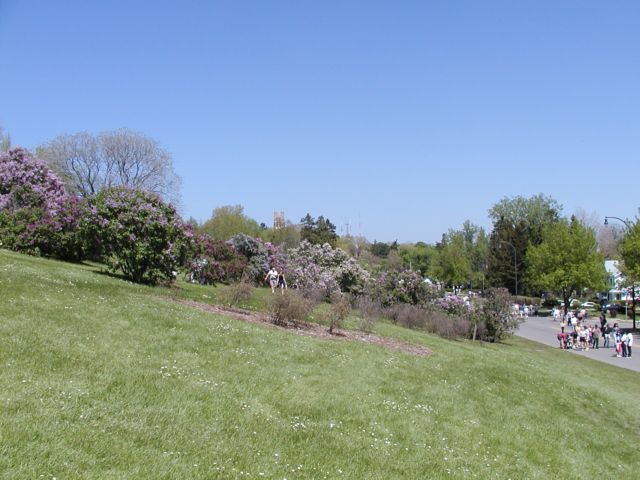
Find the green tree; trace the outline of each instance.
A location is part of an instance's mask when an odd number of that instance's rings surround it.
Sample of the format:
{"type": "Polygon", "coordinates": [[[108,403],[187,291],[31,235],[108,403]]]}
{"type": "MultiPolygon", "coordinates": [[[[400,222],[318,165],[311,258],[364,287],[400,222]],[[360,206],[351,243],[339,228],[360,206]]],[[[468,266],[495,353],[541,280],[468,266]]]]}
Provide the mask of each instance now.
{"type": "Polygon", "coordinates": [[[379,257],[384,258],[388,256],[391,251],[398,249],[398,245],[397,241],[391,242],[393,243],[378,242],[374,240],[374,242],[370,247],[371,253],[379,257]]]}
{"type": "Polygon", "coordinates": [[[625,274],[627,287],[631,287],[633,328],[636,329],[636,317],[635,313],[636,305],[636,285],[640,280],[640,222],[636,221],[627,231],[620,244],[620,252],[622,260],[621,270],[625,274]]]}
{"type": "Polygon", "coordinates": [[[490,286],[507,288],[514,295],[525,292],[525,274],[524,261],[529,242],[524,224],[520,223],[514,226],[511,222],[502,218],[497,221],[489,238],[487,256],[487,279],[490,286]]]}
{"type": "Polygon", "coordinates": [[[307,215],[301,219],[301,239],[306,240],[313,244],[317,244],[321,245],[328,242],[334,248],[337,244],[338,236],[336,233],[336,227],[327,217],[319,216],[316,221],[308,212],[307,215]]]}
{"type": "Polygon", "coordinates": [[[246,216],[241,205],[232,206],[228,205],[220,207],[214,209],[212,216],[200,228],[200,232],[208,234],[212,239],[225,241],[239,233],[243,233],[253,237],[257,237],[261,231],[261,229],[257,221],[246,216]]]}
{"type": "Polygon", "coordinates": [[[470,288],[482,288],[485,272],[486,258],[488,241],[484,229],[471,223],[467,219],[460,230],[451,230],[442,236],[442,241],[437,244],[429,272],[433,277],[451,286],[464,285],[470,288]]]}
{"type": "Polygon", "coordinates": [[[542,235],[545,228],[549,225],[556,223],[560,218],[562,207],[556,200],[541,193],[528,198],[517,196],[511,198],[506,197],[493,205],[489,212],[489,217],[493,220],[494,225],[500,220],[509,224],[513,227],[520,225],[524,228],[531,244],[538,245],[542,240],[542,235]]]}
{"type": "Polygon", "coordinates": [[[399,254],[403,261],[405,267],[420,273],[421,276],[426,276],[430,270],[431,265],[434,258],[437,253],[435,246],[427,244],[424,242],[418,242],[414,244],[403,244],[399,246],[399,254]]]}
{"type": "Polygon", "coordinates": [[[563,208],[554,198],[541,194],[527,198],[520,196],[506,197],[494,204],[488,213],[493,222],[493,229],[489,241],[487,261],[488,279],[491,285],[497,287],[506,287],[513,293],[532,293],[532,287],[528,280],[527,264],[524,260],[529,245],[537,245],[541,244],[544,228],[558,222],[563,208]]]}
{"type": "Polygon", "coordinates": [[[542,241],[539,245],[529,247],[526,257],[529,268],[530,279],[538,289],[559,292],[562,296],[566,313],[569,307],[569,299],[574,291],[580,291],[584,288],[601,289],[605,287],[606,272],[604,268],[604,258],[598,251],[594,232],[572,217],[570,221],[562,220],[546,228],[543,232],[542,241]]]}
{"type": "Polygon", "coordinates": [[[442,241],[436,245],[437,254],[434,259],[431,270],[434,278],[442,282],[446,285],[453,286],[465,285],[469,283],[472,271],[471,263],[466,253],[464,241],[464,238],[460,232],[452,232],[443,235],[442,241]]]}
{"type": "Polygon", "coordinates": [[[270,228],[264,229],[260,232],[260,236],[263,240],[282,247],[286,249],[294,248],[300,245],[301,238],[300,229],[299,227],[288,222],[283,228],[270,228]]]}

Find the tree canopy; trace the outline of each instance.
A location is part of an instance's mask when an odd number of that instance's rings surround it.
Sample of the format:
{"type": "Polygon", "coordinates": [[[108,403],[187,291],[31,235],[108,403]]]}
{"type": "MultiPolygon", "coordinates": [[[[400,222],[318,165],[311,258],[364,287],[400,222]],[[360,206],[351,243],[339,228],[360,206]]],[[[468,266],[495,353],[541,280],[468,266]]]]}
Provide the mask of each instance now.
{"type": "Polygon", "coordinates": [[[232,206],[229,205],[215,208],[210,219],[209,219],[200,227],[200,231],[207,234],[213,239],[225,241],[238,234],[242,233],[253,237],[257,237],[261,229],[257,221],[245,215],[243,206],[239,205],[232,206]]]}
{"type": "Polygon", "coordinates": [[[530,247],[527,252],[526,259],[529,266],[530,279],[534,285],[541,289],[562,293],[566,311],[569,307],[569,299],[575,290],[578,294],[584,288],[600,289],[604,288],[606,275],[603,256],[598,251],[594,232],[573,217],[570,221],[563,220],[547,227],[543,232],[542,241],[539,245],[530,247]]]}
{"type": "Polygon", "coordinates": [[[451,230],[442,236],[442,241],[436,245],[436,255],[433,257],[429,272],[436,279],[452,286],[463,285],[473,288],[477,288],[482,286],[485,271],[487,248],[487,238],[483,228],[475,225],[466,220],[461,230],[451,230]]]}
{"type": "Polygon", "coordinates": [[[620,252],[622,260],[621,268],[626,277],[626,284],[631,287],[632,297],[632,312],[634,327],[636,329],[636,320],[635,309],[637,301],[636,298],[637,294],[636,285],[640,280],[640,222],[636,221],[627,231],[620,244],[620,252]]]}
{"type": "Polygon", "coordinates": [[[327,243],[334,247],[336,246],[338,238],[336,231],[336,226],[327,218],[320,216],[316,219],[307,212],[307,215],[301,219],[301,239],[306,240],[311,243],[320,245],[327,243]]]}

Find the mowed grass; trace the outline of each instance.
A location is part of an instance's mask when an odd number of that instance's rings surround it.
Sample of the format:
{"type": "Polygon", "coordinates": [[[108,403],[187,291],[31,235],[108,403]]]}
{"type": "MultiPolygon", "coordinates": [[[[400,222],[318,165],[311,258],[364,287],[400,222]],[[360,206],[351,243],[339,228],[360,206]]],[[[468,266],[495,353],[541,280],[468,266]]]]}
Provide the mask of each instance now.
{"type": "Polygon", "coordinates": [[[516,339],[500,346],[447,341],[380,322],[376,332],[429,346],[435,352],[427,359],[363,343],[317,340],[272,327],[249,324],[171,303],[172,290],[139,286],[100,273],[95,266],[73,265],[0,251],[0,478],[162,479],[261,478],[285,479],[562,478],[634,478],[640,469],[639,374],[516,339]]]}

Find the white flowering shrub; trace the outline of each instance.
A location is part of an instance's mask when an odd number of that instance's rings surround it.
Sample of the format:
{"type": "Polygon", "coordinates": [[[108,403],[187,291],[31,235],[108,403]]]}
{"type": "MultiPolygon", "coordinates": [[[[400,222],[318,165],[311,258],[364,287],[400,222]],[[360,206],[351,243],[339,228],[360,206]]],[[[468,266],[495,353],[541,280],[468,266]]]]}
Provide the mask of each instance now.
{"type": "Polygon", "coordinates": [[[363,292],[366,285],[370,280],[370,274],[357,264],[356,260],[339,248],[333,248],[327,243],[320,245],[312,244],[305,240],[296,248],[292,249],[288,252],[287,267],[288,276],[291,283],[304,291],[319,290],[325,293],[327,298],[337,292],[359,294],[363,292]]]}

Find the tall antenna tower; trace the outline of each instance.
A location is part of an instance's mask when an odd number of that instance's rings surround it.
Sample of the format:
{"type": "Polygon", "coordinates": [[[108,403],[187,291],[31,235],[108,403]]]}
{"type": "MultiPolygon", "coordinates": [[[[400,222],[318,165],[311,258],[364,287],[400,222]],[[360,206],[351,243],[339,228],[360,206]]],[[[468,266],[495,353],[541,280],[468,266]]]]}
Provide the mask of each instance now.
{"type": "Polygon", "coordinates": [[[274,211],[274,215],[273,226],[274,229],[279,229],[284,228],[285,224],[285,220],[284,211],[274,211]]]}

